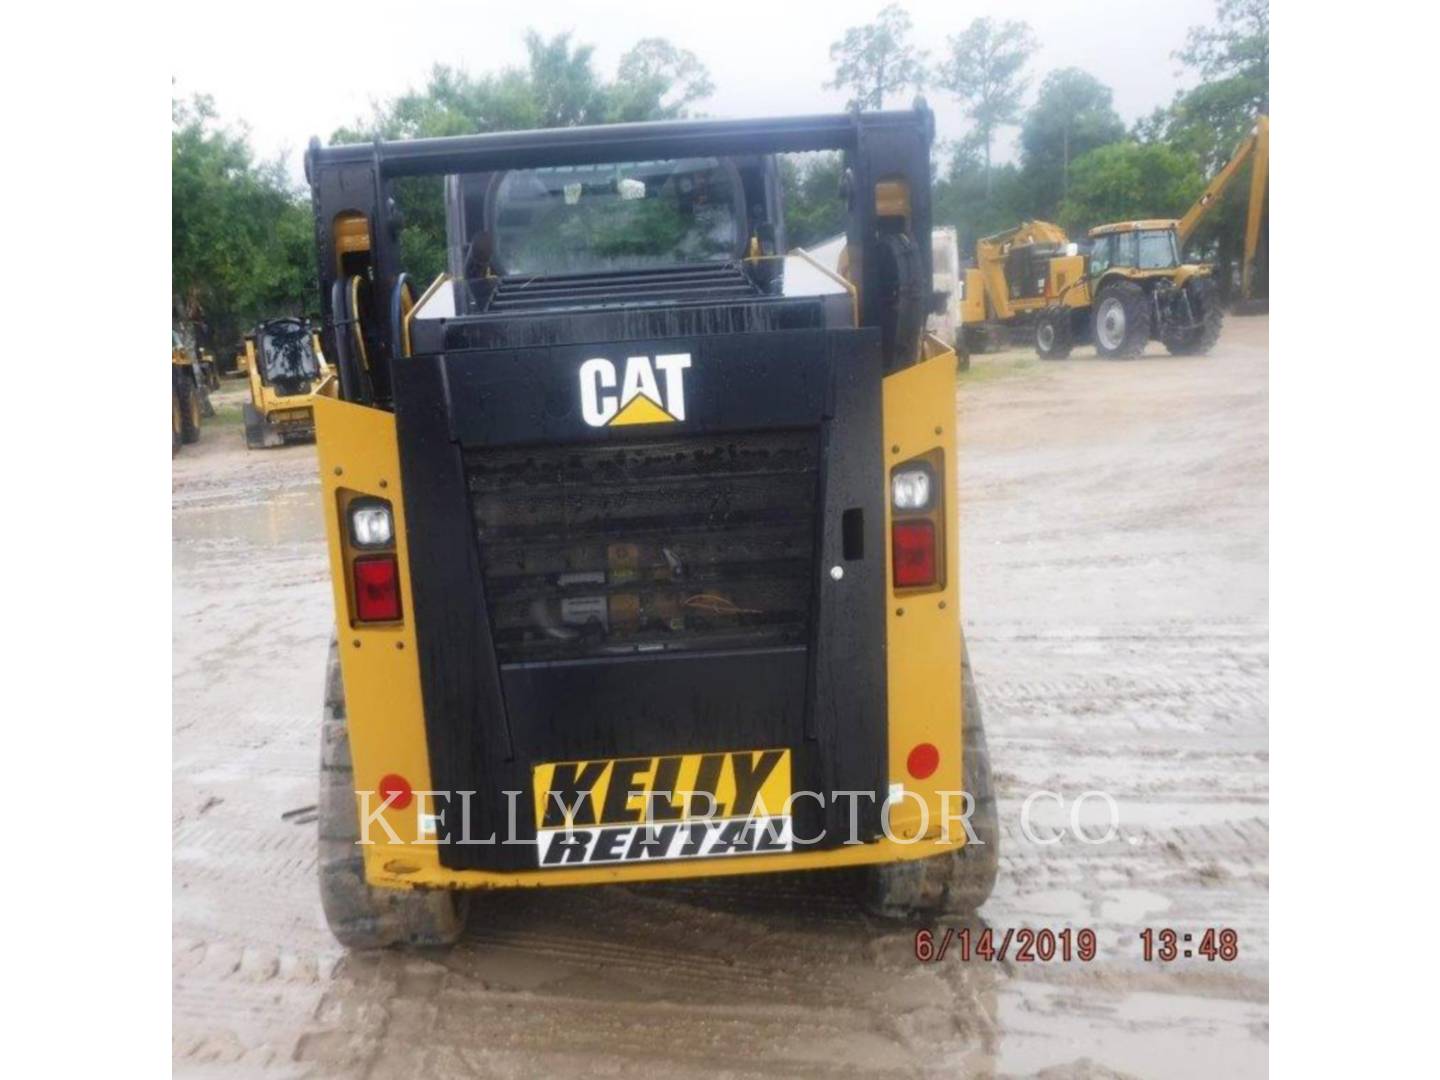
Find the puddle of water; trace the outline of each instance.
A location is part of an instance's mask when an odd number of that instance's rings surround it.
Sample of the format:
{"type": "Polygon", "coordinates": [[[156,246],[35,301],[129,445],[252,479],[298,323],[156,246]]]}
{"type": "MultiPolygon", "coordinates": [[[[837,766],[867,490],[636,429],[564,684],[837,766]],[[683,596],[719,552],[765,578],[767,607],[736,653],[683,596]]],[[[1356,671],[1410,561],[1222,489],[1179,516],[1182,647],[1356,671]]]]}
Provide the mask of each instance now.
{"type": "Polygon", "coordinates": [[[264,501],[193,508],[172,515],[172,539],[179,549],[199,541],[220,541],[260,546],[325,540],[324,524],[318,491],[312,489],[277,493],[264,501]]]}

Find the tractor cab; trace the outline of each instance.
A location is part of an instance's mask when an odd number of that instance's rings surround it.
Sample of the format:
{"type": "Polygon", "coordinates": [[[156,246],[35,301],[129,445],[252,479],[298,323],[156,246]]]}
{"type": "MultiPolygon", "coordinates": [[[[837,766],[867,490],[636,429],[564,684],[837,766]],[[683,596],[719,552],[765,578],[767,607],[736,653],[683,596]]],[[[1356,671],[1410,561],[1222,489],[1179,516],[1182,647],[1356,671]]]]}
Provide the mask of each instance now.
{"type": "Polygon", "coordinates": [[[1111,269],[1123,269],[1145,273],[1174,271],[1180,267],[1177,221],[1171,220],[1147,220],[1105,225],[1092,229],[1089,234],[1092,244],[1089,256],[1089,272],[1092,279],[1100,277],[1111,269]]]}

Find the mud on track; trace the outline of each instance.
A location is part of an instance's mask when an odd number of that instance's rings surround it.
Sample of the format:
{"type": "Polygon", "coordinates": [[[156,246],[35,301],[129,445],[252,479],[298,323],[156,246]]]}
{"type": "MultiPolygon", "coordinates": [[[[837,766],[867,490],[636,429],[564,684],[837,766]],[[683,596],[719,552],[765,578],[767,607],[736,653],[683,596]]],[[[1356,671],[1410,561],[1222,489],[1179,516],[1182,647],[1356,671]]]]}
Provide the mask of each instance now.
{"type": "Polygon", "coordinates": [[[1093,964],[916,963],[912,926],[878,923],[854,906],[849,876],[765,877],[683,885],[502,894],[481,899],[464,942],[447,955],[344,956],[325,931],[315,886],[314,826],[284,823],[281,812],[313,803],[320,685],[331,611],[312,448],[246,452],[239,423],[225,421],[244,391],[232,384],[219,396],[222,416],[174,461],[174,1063],[182,1075],[637,1075],[660,1071],[707,1076],[1262,1075],[1268,1042],[1267,431],[1267,320],[1233,318],[1212,357],[1101,362],[1082,350],[1065,363],[1042,363],[1019,353],[979,357],[961,387],[964,618],[997,773],[1004,842],[1000,886],[982,914],[991,927],[1094,927],[1101,953],[1093,964]],[[1036,807],[1041,834],[1087,789],[1109,790],[1121,806],[1120,835],[1101,845],[1028,843],[1018,827],[1022,800],[1042,788],[1067,800],[1036,807]],[[1141,927],[1235,928],[1241,952],[1235,963],[1142,961],[1141,927]]]}

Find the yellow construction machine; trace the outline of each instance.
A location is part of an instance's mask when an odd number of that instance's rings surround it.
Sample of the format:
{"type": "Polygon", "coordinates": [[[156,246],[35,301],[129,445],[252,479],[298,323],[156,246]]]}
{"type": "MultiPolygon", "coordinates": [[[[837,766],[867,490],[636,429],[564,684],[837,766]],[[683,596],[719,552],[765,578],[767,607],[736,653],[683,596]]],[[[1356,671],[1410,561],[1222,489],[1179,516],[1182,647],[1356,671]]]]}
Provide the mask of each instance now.
{"type": "Polygon", "coordinates": [[[1269,118],[1262,114],[1238,146],[1231,159],[1210,182],[1204,191],[1177,224],[1177,238],[1182,254],[1201,221],[1216,205],[1247,162],[1252,164],[1250,179],[1239,298],[1235,307],[1237,311],[1264,302],[1255,296],[1255,267],[1268,200],[1269,118]]]}
{"type": "Polygon", "coordinates": [[[1091,228],[1085,244],[1073,243],[1059,225],[1032,220],[977,242],[976,266],[966,270],[962,315],[964,344],[973,352],[984,352],[1008,340],[1014,330],[1029,329],[1038,353],[1046,359],[1065,358],[1076,343],[1093,342],[1100,355],[1119,358],[1138,355],[1150,340],[1159,340],[1176,355],[1204,354],[1217,341],[1224,318],[1219,293],[1208,265],[1183,261],[1184,247],[1246,163],[1253,162],[1241,279],[1240,303],[1254,301],[1254,269],[1268,189],[1268,117],[1261,116],[1230,160],[1181,219],[1139,219],[1091,228]]]}
{"type": "Polygon", "coordinates": [[[267,320],[245,337],[243,368],[248,376],[251,399],[243,407],[247,447],[252,449],[279,446],[287,442],[312,440],[315,432],[313,402],[317,396],[333,392],[332,372],[320,346],[319,337],[305,320],[296,317],[267,320]]]}
{"type": "Polygon", "coordinates": [[[330,927],[348,947],[448,943],[497,890],[745,875],[841,867],[861,871],[874,910],[932,918],[971,911],[988,897],[997,872],[998,826],[984,736],[960,624],[955,351],[924,328],[935,307],[930,213],[932,114],[920,103],[912,110],[744,121],[673,121],[309,148],[305,168],[313,193],[326,350],[337,368],[339,394],[314,400],[337,633],[328,662],[318,806],[320,894],[330,927]],[[786,248],[777,154],[824,149],[844,152],[849,191],[844,272],[786,248]],[[408,176],[444,176],[449,270],[413,300],[388,187],[408,176]]]}
{"type": "Polygon", "coordinates": [[[191,444],[199,441],[202,418],[215,415],[209,399],[210,380],[200,351],[196,345],[193,325],[182,323],[172,326],[172,456],[179,451],[182,444],[191,444]]]}
{"type": "Polygon", "coordinates": [[[1058,305],[1074,309],[1088,304],[1088,293],[1074,287],[1085,280],[1085,260],[1060,226],[1044,221],[1026,221],[1015,227],[979,240],[976,247],[976,266],[965,269],[961,308],[962,343],[969,352],[991,352],[1008,344],[1012,329],[1032,322],[1040,312],[1058,305]]]}

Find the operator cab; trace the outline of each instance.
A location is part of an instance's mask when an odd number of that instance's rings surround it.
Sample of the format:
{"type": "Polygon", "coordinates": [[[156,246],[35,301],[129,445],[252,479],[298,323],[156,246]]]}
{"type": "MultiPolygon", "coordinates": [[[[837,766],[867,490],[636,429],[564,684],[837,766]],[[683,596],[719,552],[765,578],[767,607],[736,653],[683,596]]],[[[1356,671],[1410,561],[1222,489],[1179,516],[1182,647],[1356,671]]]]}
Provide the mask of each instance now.
{"type": "Polygon", "coordinates": [[[1131,222],[1097,227],[1089,232],[1093,245],[1089,254],[1091,276],[1097,276],[1111,269],[1135,269],[1143,271],[1171,270],[1180,266],[1179,251],[1175,220],[1131,222]]]}
{"type": "Polygon", "coordinates": [[[447,176],[445,184],[449,285],[426,294],[415,314],[415,332],[426,338],[424,323],[445,319],[445,347],[491,348],[548,345],[643,336],[851,326],[854,311],[845,283],[794,256],[786,256],[777,164],[773,154],[731,157],[687,157],[607,164],[552,166],[447,176]]]}
{"type": "Polygon", "coordinates": [[[320,361],[315,353],[311,328],[304,320],[296,318],[284,318],[263,323],[257,328],[255,336],[260,378],[263,384],[272,388],[277,396],[296,396],[310,393],[313,383],[321,377],[320,361]]]}

